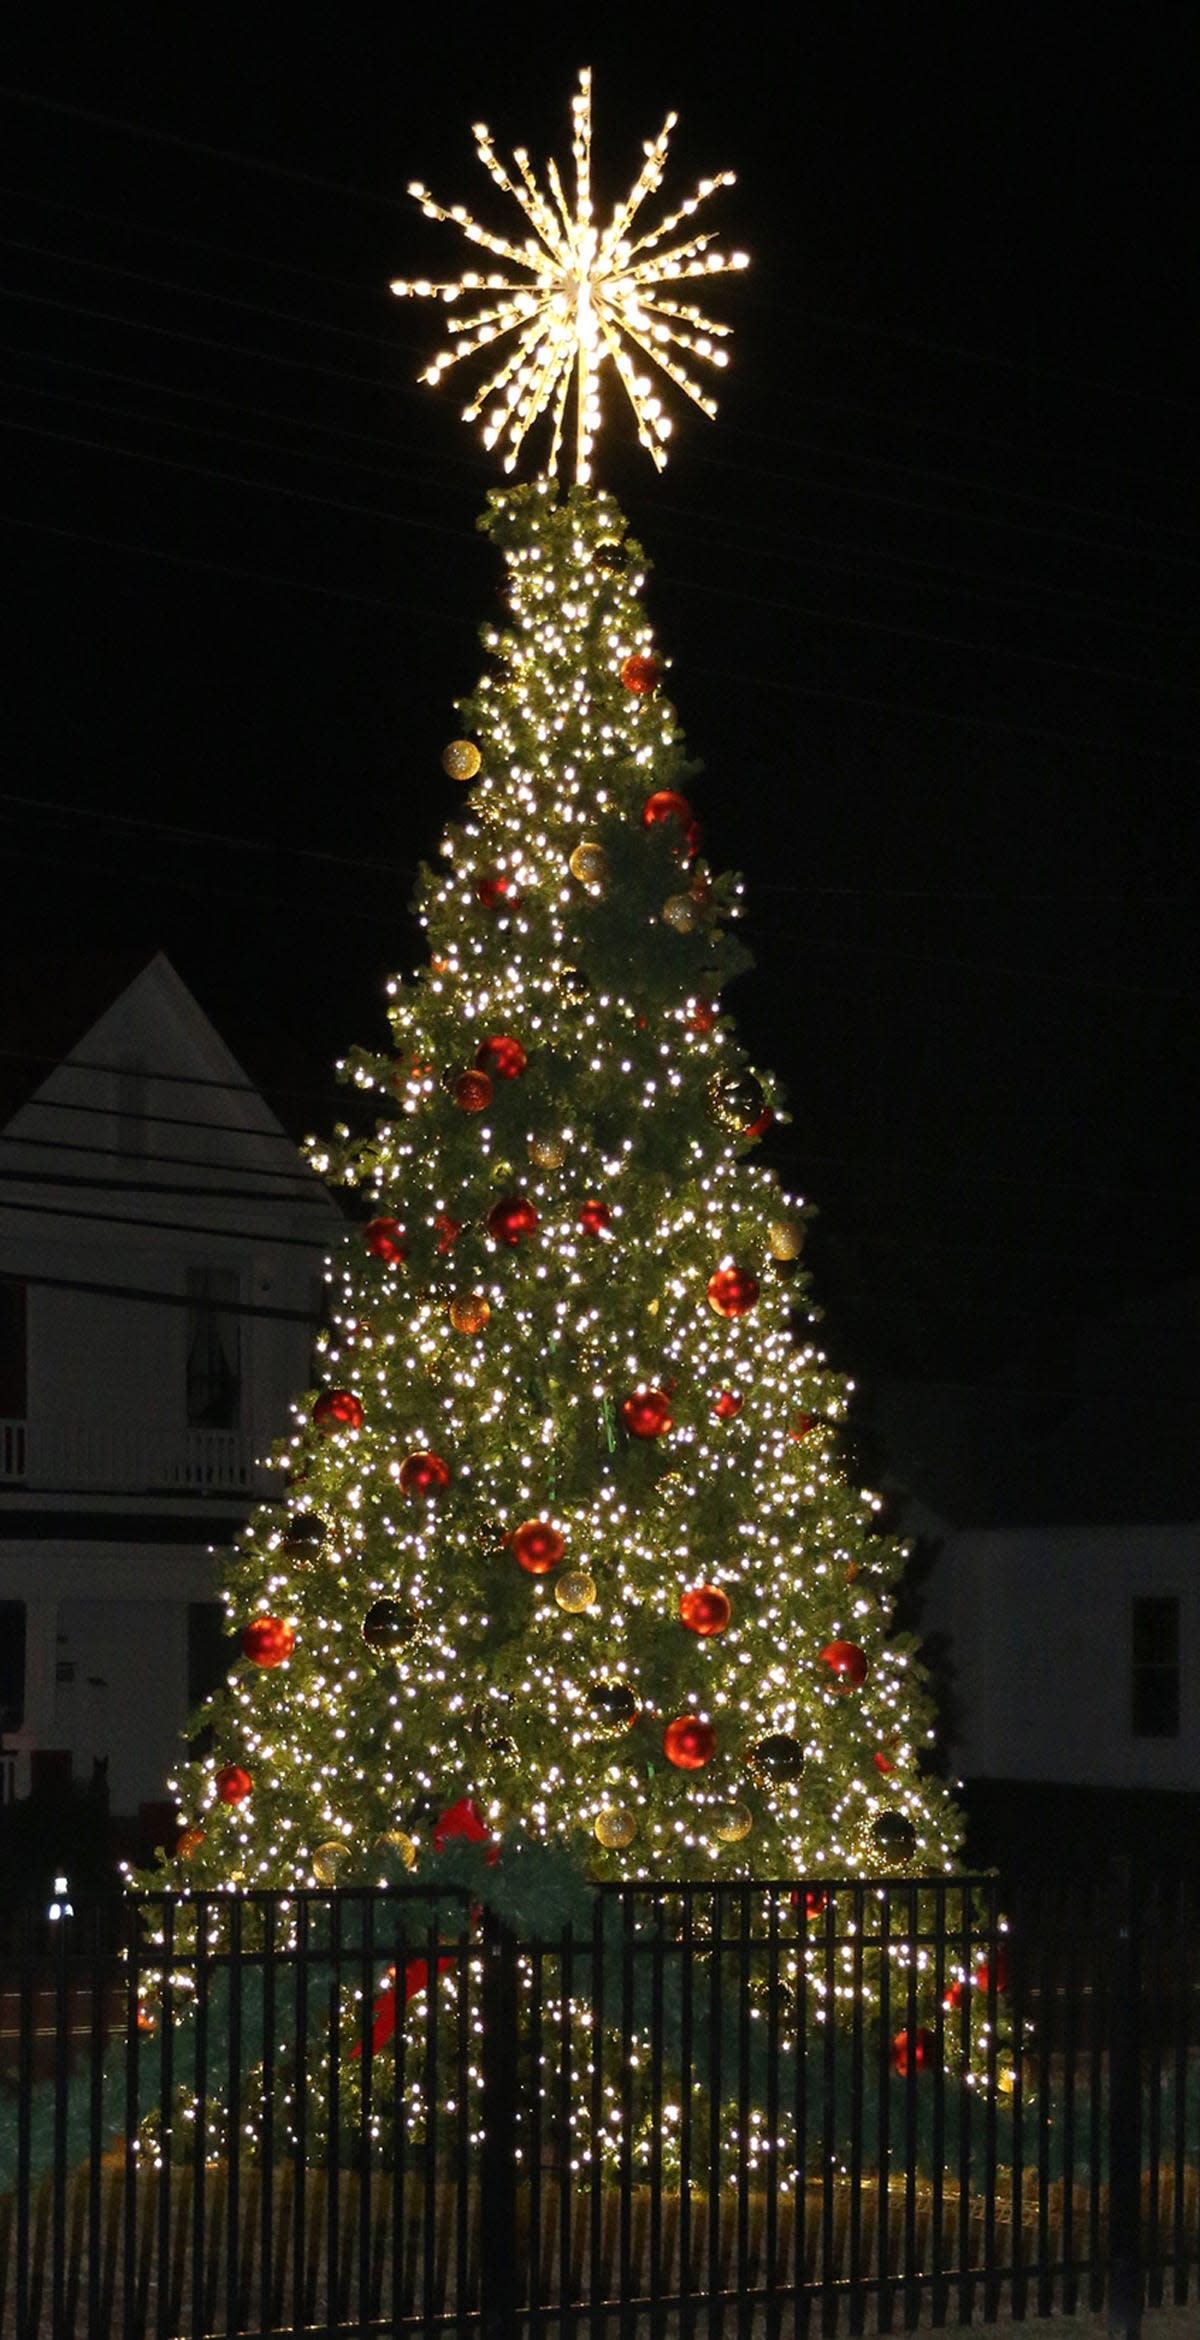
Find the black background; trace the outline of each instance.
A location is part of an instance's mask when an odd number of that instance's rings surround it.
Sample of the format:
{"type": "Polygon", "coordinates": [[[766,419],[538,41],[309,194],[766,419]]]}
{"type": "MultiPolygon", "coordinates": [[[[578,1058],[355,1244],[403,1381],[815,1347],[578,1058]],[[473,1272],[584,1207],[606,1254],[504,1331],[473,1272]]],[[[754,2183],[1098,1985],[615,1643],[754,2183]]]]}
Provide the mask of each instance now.
{"type": "Polygon", "coordinates": [[[793,1115],[776,1157],[792,1186],[822,1207],[813,1258],[839,1362],[918,1377],[1053,1376],[1062,1324],[1195,1273],[1196,718],[1195,19],[1192,10],[842,6],[800,10],[780,35],[767,8],[563,21],[534,10],[47,10],[6,44],[0,369],[10,679],[1,801],[5,999],[35,1007],[81,949],[165,949],[243,1062],[300,1131],[336,1117],[331,1062],[350,1041],[383,1038],[382,983],[417,950],[406,912],[415,866],[461,801],[438,762],[481,663],[475,629],[494,612],[499,566],[473,526],[496,469],[460,421],[456,377],[436,395],[414,381],[439,337],[437,311],[389,298],[391,275],[458,274],[466,249],[405,198],[413,176],[502,229],[514,224],[473,157],[470,123],[569,164],[569,102],[579,64],[594,65],[597,191],[623,193],[668,106],[681,113],[664,197],[727,165],[740,177],[712,214],[755,266],[714,298],[737,331],[716,425],[677,407],[673,462],[659,481],[614,406],[600,466],[655,564],[648,600],[690,747],[707,768],[695,792],[714,862],[744,869],[756,970],[731,999],[750,1046],[786,1080],[793,1115]]]}

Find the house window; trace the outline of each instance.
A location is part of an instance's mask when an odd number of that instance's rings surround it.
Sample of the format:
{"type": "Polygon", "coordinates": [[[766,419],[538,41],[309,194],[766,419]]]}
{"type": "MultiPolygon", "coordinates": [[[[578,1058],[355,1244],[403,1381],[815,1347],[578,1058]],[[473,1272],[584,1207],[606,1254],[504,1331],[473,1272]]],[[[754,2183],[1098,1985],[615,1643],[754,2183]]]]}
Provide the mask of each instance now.
{"type": "Polygon", "coordinates": [[[1134,1737],[1176,1738],[1180,1731],[1180,1604],[1178,1596],[1135,1596],[1131,1610],[1131,1726],[1134,1737]]]}
{"type": "Polygon", "coordinates": [[[205,1267],[188,1270],[186,1386],[187,1423],[192,1428],[234,1429],[240,1422],[241,1376],[240,1353],[239,1280],[235,1269],[205,1267]]]}
{"type": "Polygon", "coordinates": [[[21,1727],[24,1717],[26,1632],[26,1607],[24,1601],[4,1600],[0,1602],[0,1732],[16,1731],[21,1727]]]}
{"type": "Polygon", "coordinates": [[[27,1411],[27,1312],[25,1283],[16,1279],[0,1278],[0,1420],[24,1421],[27,1411]]]}

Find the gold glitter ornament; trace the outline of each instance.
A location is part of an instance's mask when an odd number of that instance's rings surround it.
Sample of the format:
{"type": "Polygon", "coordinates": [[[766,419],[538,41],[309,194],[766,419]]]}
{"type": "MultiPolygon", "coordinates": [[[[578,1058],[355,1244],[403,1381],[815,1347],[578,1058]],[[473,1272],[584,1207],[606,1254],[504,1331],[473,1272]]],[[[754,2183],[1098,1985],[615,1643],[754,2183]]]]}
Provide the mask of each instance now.
{"type": "Polygon", "coordinates": [[[389,1830],[380,1835],[375,1841],[374,1850],[380,1854],[392,1853],[401,1861],[406,1870],[412,1871],[417,1865],[417,1845],[411,1836],[400,1830],[389,1830]]]}
{"type": "Polygon", "coordinates": [[[719,1809],[714,1822],[714,1832],[719,1841],[726,1843],[736,1843],[745,1839],[751,1832],[753,1825],[753,1816],[748,1806],[741,1802],[734,1802],[719,1809]]]}
{"type": "Polygon", "coordinates": [[[798,1259],[804,1247],[804,1227],[801,1221],[791,1218],[780,1218],[770,1221],[767,1232],[768,1248],[772,1257],[779,1261],[786,1262],[798,1259]]]}
{"type": "Polygon", "coordinates": [[[675,895],[667,899],[663,906],[661,915],[664,923],[677,934],[692,934],[700,923],[701,914],[699,904],[689,895],[675,895]]]}
{"type": "Polygon", "coordinates": [[[557,1580],[554,1589],[556,1603],[568,1614],[582,1613],[595,1601],[596,1589],[594,1579],[587,1570],[582,1568],[568,1571],[557,1580]]]}
{"type": "Polygon", "coordinates": [[[480,750],[473,741],[458,739],[449,743],[444,750],[441,759],[443,769],[449,777],[461,782],[470,782],[480,770],[482,759],[480,750]]]}
{"type": "Polygon", "coordinates": [[[312,1854],[312,1871],[318,1883],[325,1886],[335,1886],[341,1869],[349,1857],[349,1847],[341,1840],[328,1840],[317,1847],[312,1854]]]}
{"type": "Polygon", "coordinates": [[[598,887],[605,883],[608,873],[608,858],[605,848],[596,840],[584,840],[574,848],[569,858],[568,867],[571,875],[581,883],[598,887]]]}
{"type": "Polygon", "coordinates": [[[625,1806],[604,1807],[597,1815],[594,1824],[594,1832],[601,1845],[608,1849],[624,1849],[632,1842],[637,1832],[637,1822],[634,1813],[625,1806]]]}
{"type": "Polygon", "coordinates": [[[450,1323],[456,1331],[465,1335],[475,1335],[482,1331],[488,1322],[491,1312],[490,1305],[485,1296],[477,1293],[458,1295],[449,1302],[448,1311],[450,1323]]]}
{"type": "Polygon", "coordinates": [[[535,1165],[541,1168],[551,1170],[561,1167],[567,1156],[568,1148],[565,1138],[557,1133],[533,1133],[527,1140],[528,1152],[535,1165]]]}

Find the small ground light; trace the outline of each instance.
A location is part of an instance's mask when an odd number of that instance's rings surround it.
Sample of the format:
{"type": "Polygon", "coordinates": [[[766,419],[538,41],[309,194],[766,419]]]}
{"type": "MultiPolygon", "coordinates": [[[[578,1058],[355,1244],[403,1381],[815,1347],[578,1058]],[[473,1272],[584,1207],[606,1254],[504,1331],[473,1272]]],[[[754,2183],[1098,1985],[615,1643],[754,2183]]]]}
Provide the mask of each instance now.
{"type": "Polygon", "coordinates": [[[47,1916],[52,1921],[74,1916],[73,1906],[69,1898],[69,1884],[65,1874],[56,1874],[53,1883],[53,1897],[48,1907],[47,1916]]]}

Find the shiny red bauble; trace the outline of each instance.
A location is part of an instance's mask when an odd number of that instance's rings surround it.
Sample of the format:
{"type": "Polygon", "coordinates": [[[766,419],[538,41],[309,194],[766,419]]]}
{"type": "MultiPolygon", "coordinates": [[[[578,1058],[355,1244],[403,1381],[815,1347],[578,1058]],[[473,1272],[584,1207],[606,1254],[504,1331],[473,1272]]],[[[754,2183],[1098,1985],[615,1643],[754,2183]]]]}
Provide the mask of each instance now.
{"type": "Polygon", "coordinates": [[[243,1654],[254,1664],[266,1668],[277,1666],[289,1657],[295,1644],[295,1632],[286,1622],[271,1616],[258,1616],[251,1620],[244,1629],[242,1637],[243,1654]]]}
{"type": "Polygon", "coordinates": [[[476,897],[487,911],[516,908],[516,896],[511,878],[504,871],[492,870],[481,874],[475,884],[476,897]]]}
{"type": "Polygon", "coordinates": [[[361,1401],[355,1393],[341,1388],[332,1388],[321,1391],[312,1408],[312,1421],[317,1428],[328,1434],[340,1427],[357,1430],[363,1425],[364,1409],[361,1401]]]}
{"type": "Polygon", "coordinates": [[[457,1075],[453,1084],[453,1095],[457,1104],[466,1112],[480,1112],[485,1110],[492,1101],[493,1085],[487,1073],[477,1069],[468,1069],[457,1075]]]}
{"type": "Polygon", "coordinates": [[[403,1227],[393,1217],[381,1216],[370,1220],[363,1231],[364,1247],[369,1255],[380,1259],[387,1264],[401,1263],[407,1255],[403,1227]]]}
{"type": "Polygon", "coordinates": [[[230,1763],[217,1772],[215,1784],[218,1799],[227,1804],[236,1804],[251,1793],[253,1783],[250,1773],[242,1766],[236,1763],[230,1763]]]}
{"type": "Polygon", "coordinates": [[[860,1687],[867,1677],[869,1662],[865,1653],[858,1645],[843,1639],[836,1639],[824,1646],[819,1654],[822,1661],[830,1668],[836,1679],[836,1686],[840,1691],[848,1692],[860,1687]]]}
{"type": "Polygon", "coordinates": [[[734,1318],[749,1312],[757,1303],[760,1288],[757,1279],[747,1270],[732,1266],[716,1270],[707,1283],[707,1295],[710,1306],[721,1316],[734,1318]]]}
{"type": "Polygon", "coordinates": [[[872,1760],[875,1768],[883,1776],[889,1775],[895,1768],[894,1761],[881,1748],[874,1752],[872,1760]]]}
{"type": "Polygon", "coordinates": [[[533,1518],[514,1530],[511,1541],[514,1556],[522,1568],[532,1575],[546,1574],[561,1562],[566,1551],[565,1538],[549,1521],[533,1518]]]}
{"type": "Polygon", "coordinates": [[[652,1439],[667,1433],[673,1425],[668,1396],[664,1390],[654,1388],[637,1390],[623,1402],[621,1412],[625,1426],[631,1435],[641,1439],[652,1439]]]}
{"type": "Polygon", "coordinates": [[[713,1411],[717,1418],[723,1421],[735,1419],[740,1413],[744,1403],[743,1397],[727,1389],[723,1389],[715,1394],[713,1401],[713,1411]]]}
{"type": "Polygon", "coordinates": [[[715,1635],[725,1630],[730,1620],[732,1604],[724,1591],[713,1585],[703,1585],[686,1589],[680,1597],[679,1612],[682,1623],[690,1630],[701,1636],[715,1635]]]}
{"type": "Polygon", "coordinates": [[[449,1484],[451,1476],[450,1468],[445,1459],[433,1452],[421,1450],[409,1454],[400,1466],[398,1481],[401,1491],[407,1494],[432,1496],[443,1490],[449,1484]]]}
{"type": "Polygon", "coordinates": [[[488,1214],[487,1223],[488,1232],[497,1241],[515,1247],[522,1238],[534,1232],[539,1224],[537,1211],[526,1196],[516,1195],[501,1198],[488,1214]]]}
{"type": "Polygon", "coordinates": [[[717,1737],[713,1725],[693,1715],[680,1715],[667,1724],[663,1736],[664,1754],[673,1765],[684,1770],[700,1769],[711,1760],[716,1751],[717,1737]]]}
{"type": "Polygon", "coordinates": [[[653,692],[657,686],[659,673],[657,660],[652,655],[641,653],[632,653],[625,658],[620,668],[620,678],[625,688],[635,695],[645,695],[653,692]]]}
{"type": "Polygon", "coordinates": [[[579,1224],[582,1231],[589,1235],[599,1237],[611,1227],[612,1215],[610,1207],[598,1198],[588,1198],[581,1206],[579,1213],[579,1224]]]}
{"type": "Polygon", "coordinates": [[[789,1436],[799,1442],[806,1438],[815,1426],[815,1417],[804,1411],[798,1411],[792,1418],[789,1424],[789,1436]]]}
{"type": "Polygon", "coordinates": [[[687,835],[695,824],[693,810],[688,800],[679,792],[661,788],[653,792],[645,799],[642,810],[642,825],[648,828],[669,820],[675,820],[687,835]]]}
{"type": "Polygon", "coordinates": [[[448,1252],[462,1230],[462,1224],[443,1212],[435,1214],[434,1225],[437,1235],[436,1250],[443,1254],[448,1252]]]}
{"type": "MultiPolygon", "coordinates": [[[[1009,1986],[1009,1967],[1006,1947],[1000,1944],[991,1960],[985,1957],[979,1960],[972,1973],[971,1981],[976,1989],[985,1993],[993,1984],[998,1993],[1006,1993],[1009,1986]]],[[[967,1984],[960,1976],[949,1985],[943,2003],[949,2009],[957,2008],[966,1994],[967,1984]]]]}
{"type": "Polygon", "coordinates": [[[480,1045],[475,1057],[475,1066],[493,1079],[513,1079],[524,1073],[527,1063],[526,1053],[520,1042],[510,1035],[499,1034],[487,1037],[480,1045]]]}
{"type": "Polygon", "coordinates": [[[895,2034],[892,2042],[891,2059],[893,2069],[903,2077],[911,2070],[919,2071],[931,2068],[936,2060],[936,2040],[933,2032],[923,2028],[907,2028],[895,2034]]]}

